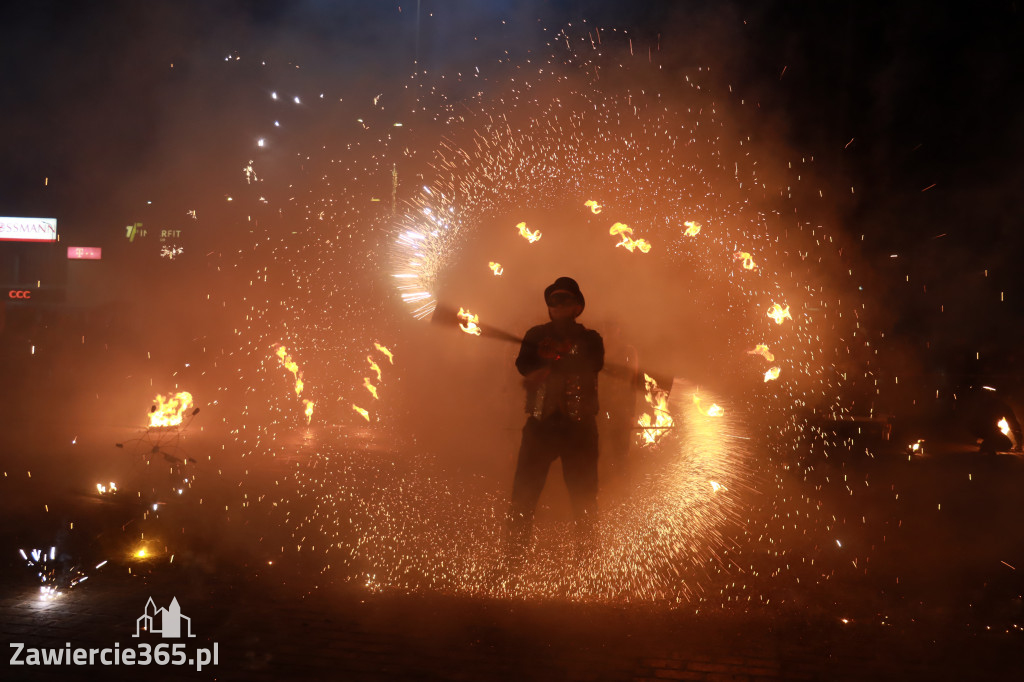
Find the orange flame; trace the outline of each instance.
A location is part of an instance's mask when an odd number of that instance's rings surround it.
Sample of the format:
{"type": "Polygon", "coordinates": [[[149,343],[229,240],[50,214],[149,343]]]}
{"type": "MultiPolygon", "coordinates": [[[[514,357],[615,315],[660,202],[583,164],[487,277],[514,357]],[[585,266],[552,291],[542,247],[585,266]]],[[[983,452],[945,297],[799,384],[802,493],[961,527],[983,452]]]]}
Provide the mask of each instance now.
{"type": "Polygon", "coordinates": [[[638,425],[643,427],[641,433],[643,439],[642,446],[655,444],[673,425],[673,419],[668,410],[667,402],[669,393],[663,389],[659,388],[655,379],[644,373],[646,391],[645,400],[652,408],[654,416],[645,413],[638,419],[638,425]]]}
{"type": "Polygon", "coordinates": [[[305,405],[305,413],[307,420],[307,424],[311,423],[311,418],[313,413],[314,405],[314,401],[304,399],[303,402],[305,405]]]}
{"type": "Polygon", "coordinates": [[[1009,436],[1011,430],[1007,420],[1004,416],[998,421],[997,425],[999,429],[1005,436],[1009,436]]]}
{"type": "Polygon", "coordinates": [[[499,263],[491,261],[489,263],[489,267],[495,276],[500,276],[503,272],[503,267],[499,263]]]}
{"type": "Polygon", "coordinates": [[[693,394],[693,401],[697,408],[703,415],[711,417],[720,417],[724,415],[724,409],[716,404],[713,403],[706,411],[702,407],[700,398],[697,394],[693,394]]]}
{"type": "Polygon", "coordinates": [[[593,214],[599,214],[602,210],[603,207],[597,202],[593,200],[589,200],[584,203],[585,206],[589,207],[593,214]]]}
{"type": "Polygon", "coordinates": [[[285,368],[291,372],[295,378],[295,387],[296,395],[301,395],[304,385],[298,365],[292,359],[284,345],[277,347],[276,353],[285,368]]]}
{"type": "Polygon", "coordinates": [[[187,392],[180,392],[166,399],[162,394],[156,397],[155,410],[151,411],[149,416],[150,420],[149,427],[167,427],[180,425],[183,421],[185,413],[192,405],[192,395],[187,392]]]}
{"type": "Polygon", "coordinates": [[[532,232],[528,229],[525,222],[521,222],[515,226],[519,229],[519,233],[531,243],[538,241],[541,237],[541,233],[539,230],[532,232]]]}
{"type": "Polygon", "coordinates": [[[357,412],[368,422],[370,421],[370,417],[368,411],[362,408],[352,404],[352,408],[357,412]]]}
{"type": "Polygon", "coordinates": [[[382,376],[381,370],[378,365],[373,360],[371,356],[366,356],[368,361],[371,369],[375,371],[377,375],[377,380],[381,382],[382,376]]]}
{"type": "Polygon", "coordinates": [[[753,350],[747,352],[747,354],[757,354],[762,356],[769,362],[774,361],[775,357],[770,351],[767,345],[763,344],[757,344],[753,350]]]}
{"type": "Polygon", "coordinates": [[[758,267],[749,253],[745,252],[736,252],[734,255],[734,260],[743,260],[742,267],[747,270],[753,270],[758,267]]]}
{"type": "Polygon", "coordinates": [[[773,367],[764,373],[764,382],[772,381],[778,379],[782,368],[777,367],[773,367]]]}
{"type": "Polygon", "coordinates": [[[385,347],[374,341],[374,345],[377,350],[386,356],[391,364],[393,364],[393,355],[391,351],[385,347]]]}
{"type": "Polygon", "coordinates": [[[460,328],[465,332],[469,334],[479,336],[482,330],[479,326],[479,317],[460,307],[460,310],[457,316],[460,320],[464,320],[464,322],[460,322],[460,328]]]}
{"type": "Polygon", "coordinates": [[[640,239],[634,240],[631,236],[634,230],[623,223],[617,222],[610,228],[609,233],[614,236],[616,235],[621,236],[622,241],[615,246],[623,246],[632,253],[637,248],[643,253],[648,253],[652,246],[644,239],[640,239]]]}
{"type": "Polygon", "coordinates": [[[773,319],[777,324],[781,325],[786,318],[792,320],[792,318],[788,304],[784,307],[776,303],[775,302],[767,312],[767,316],[773,319]]]}
{"type": "Polygon", "coordinates": [[[370,392],[374,399],[378,399],[377,388],[370,382],[369,378],[364,378],[364,387],[370,392]]]}
{"type": "Polygon", "coordinates": [[[684,233],[687,236],[696,236],[700,232],[701,228],[701,224],[694,221],[685,221],[684,224],[687,228],[684,233]]]}

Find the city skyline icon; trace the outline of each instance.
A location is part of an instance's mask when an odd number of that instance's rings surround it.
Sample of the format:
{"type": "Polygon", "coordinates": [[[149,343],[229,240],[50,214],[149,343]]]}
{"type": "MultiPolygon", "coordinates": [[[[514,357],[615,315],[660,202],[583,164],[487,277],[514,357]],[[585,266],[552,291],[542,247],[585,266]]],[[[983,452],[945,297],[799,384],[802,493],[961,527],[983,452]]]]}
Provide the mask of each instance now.
{"type": "Polygon", "coordinates": [[[143,615],[137,619],[136,632],[132,637],[140,637],[142,631],[161,634],[163,638],[195,637],[191,630],[191,619],[181,614],[180,606],[175,596],[167,608],[157,608],[151,596],[147,602],[143,615]],[[182,636],[182,621],[184,621],[186,634],[182,636]]]}

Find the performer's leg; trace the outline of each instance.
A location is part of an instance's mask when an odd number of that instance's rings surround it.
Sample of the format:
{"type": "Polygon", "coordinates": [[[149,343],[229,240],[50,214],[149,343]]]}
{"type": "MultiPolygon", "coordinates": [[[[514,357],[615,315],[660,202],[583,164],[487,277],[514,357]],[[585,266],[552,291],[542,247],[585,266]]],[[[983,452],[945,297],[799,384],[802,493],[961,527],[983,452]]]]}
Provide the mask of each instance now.
{"type": "Polygon", "coordinates": [[[531,417],[525,424],[514,478],[509,515],[509,535],[513,550],[520,551],[525,550],[530,540],[535,509],[543,489],[552,459],[549,434],[545,432],[544,424],[531,417]]]}

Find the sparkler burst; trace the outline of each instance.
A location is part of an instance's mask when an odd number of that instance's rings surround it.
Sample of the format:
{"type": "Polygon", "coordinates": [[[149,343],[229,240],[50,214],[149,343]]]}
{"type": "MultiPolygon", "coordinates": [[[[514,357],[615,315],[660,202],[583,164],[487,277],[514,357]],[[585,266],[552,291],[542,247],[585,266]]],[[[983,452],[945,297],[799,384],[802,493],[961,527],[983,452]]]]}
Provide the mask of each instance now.
{"type": "MultiPolygon", "coordinates": [[[[325,424],[400,443],[383,458],[367,458],[353,447],[321,439],[294,477],[298,498],[278,501],[293,540],[290,551],[317,557],[325,581],[353,582],[374,590],[441,590],[483,595],[712,603],[769,601],[798,562],[786,541],[795,523],[823,532],[835,525],[820,514],[819,500],[799,492],[785,455],[809,440],[810,416],[836,413],[843,381],[833,369],[840,358],[836,338],[857,338],[856,315],[842,317],[833,286],[821,273],[838,261],[832,237],[785,205],[803,196],[797,173],[768,172],[755,142],[733,130],[729,111],[746,106],[737,95],[715,94],[714,79],[702,68],[668,77],[652,62],[630,59],[615,31],[592,31],[588,36],[562,31],[552,43],[549,58],[527,65],[500,65],[455,99],[436,75],[416,73],[400,129],[385,121],[380,96],[356,112],[323,105],[325,118],[341,111],[358,123],[344,140],[316,140],[295,151],[302,168],[260,171],[260,194],[251,193],[249,209],[263,218],[252,246],[238,252],[236,269],[249,275],[243,297],[223,307],[241,310],[237,330],[243,428],[232,432],[243,455],[266,456],[291,427],[284,396],[265,387],[280,379],[280,363],[263,362],[270,346],[287,368],[286,338],[323,397],[317,409],[325,424]],[[592,553],[573,563],[568,522],[538,523],[535,549],[520,576],[510,576],[501,563],[506,479],[469,484],[447,477],[440,453],[420,452],[397,406],[408,364],[418,361],[412,345],[455,274],[474,273],[473,287],[502,286],[568,235],[607,247],[608,222],[623,247],[650,255],[605,276],[605,299],[616,287],[648,292],[668,311],[653,358],[689,341],[689,366],[701,365],[700,379],[681,378],[680,362],[666,358],[676,377],[669,393],[648,376],[652,414],[641,425],[647,447],[635,488],[606,495],[592,553]],[[497,260],[484,272],[474,242],[511,268],[503,279],[497,260]],[[377,199],[381,182],[396,193],[390,209],[377,199]],[[748,353],[779,364],[765,372],[748,353]],[[779,325],[765,325],[765,301],[779,300],[766,314],[779,325]],[[388,346],[402,350],[398,367],[388,346]],[[769,452],[754,459],[753,446],[769,452]]],[[[479,313],[492,324],[499,312],[469,301],[475,312],[459,309],[462,331],[479,334],[479,313]]],[[[814,567],[810,579],[827,581],[832,574],[814,567]]],[[[569,253],[569,264],[583,268],[585,257],[569,253]]]]}

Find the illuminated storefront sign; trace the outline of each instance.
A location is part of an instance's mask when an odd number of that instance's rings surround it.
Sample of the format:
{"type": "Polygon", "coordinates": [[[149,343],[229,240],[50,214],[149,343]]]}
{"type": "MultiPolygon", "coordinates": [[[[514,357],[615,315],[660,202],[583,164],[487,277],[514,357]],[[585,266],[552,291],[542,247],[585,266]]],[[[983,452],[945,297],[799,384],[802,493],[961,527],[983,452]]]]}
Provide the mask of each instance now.
{"type": "Polygon", "coordinates": [[[57,222],[55,218],[0,217],[0,240],[9,241],[53,242],[57,240],[57,222]]]}
{"type": "Polygon", "coordinates": [[[31,298],[32,291],[28,290],[21,290],[13,289],[8,291],[8,298],[18,300],[26,300],[31,298]]]}
{"type": "Polygon", "coordinates": [[[74,259],[97,260],[102,259],[102,249],[99,247],[67,247],[67,259],[74,259]]]}

